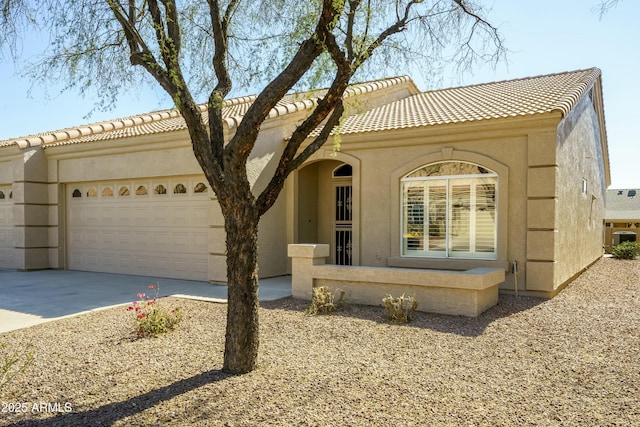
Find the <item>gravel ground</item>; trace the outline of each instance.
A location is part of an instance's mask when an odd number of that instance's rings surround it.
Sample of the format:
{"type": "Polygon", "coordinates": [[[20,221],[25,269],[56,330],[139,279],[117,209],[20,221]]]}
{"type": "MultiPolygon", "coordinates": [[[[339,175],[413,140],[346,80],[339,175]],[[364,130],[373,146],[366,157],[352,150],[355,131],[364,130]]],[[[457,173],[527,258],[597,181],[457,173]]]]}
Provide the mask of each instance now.
{"type": "Polygon", "coordinates": [[[226,306],[190,300],[164,299],[162,304],[180,304],[190,316],[174,331],[155,339],[132,339],[129,334],[132,312],[115,308],[2,334],[0,340],[15,349],[30,343],[36,355],[35,365],[0,390],[0,425],[35,426],[161,425],[244,426],[516,426],[640,426],[640,261],[621,261],[605,258],[595,264],[552,300],[501,295],[499,304],[476,319],[420,313],[410,325],[390,325],[383,320],[381,307],[348,306],[335,315],[311,317],[304,314],[305,302],[289,299],[261,305],[261,342],[259,368],[250,374],[234,377],[221,373],[226,306]]]}

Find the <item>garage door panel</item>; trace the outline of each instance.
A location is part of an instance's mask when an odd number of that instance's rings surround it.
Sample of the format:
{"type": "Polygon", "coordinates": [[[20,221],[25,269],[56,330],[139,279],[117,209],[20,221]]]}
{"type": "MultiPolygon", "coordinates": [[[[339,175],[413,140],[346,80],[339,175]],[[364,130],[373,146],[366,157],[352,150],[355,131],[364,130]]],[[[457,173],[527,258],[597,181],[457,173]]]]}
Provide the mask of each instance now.
{"type": "Polygon", "coordinates": [[[188,225],[188,217],[185,213],[185,209],[182,209],[178,206],[171,206],[167,215],[167,218],[170,220],[171,224],[178,225],[188,225]]]}
{"type": "Polygon", "coordinates": [[[92,247],[102,243],[102,239],[100,239],[101,235],[101,233],[94,232],[93,230],[86,230],[84,234],[84,240],[86,244],[92,246],[92,247]]]}
{"type": "Polygon", "coordinates": [[[202,206],[194,208],[189,212],[191,212],[190,225],[195,226],[199,224],[206,223],[208,218],[209,210],[208,206],[202,206]]]}
{"type": "Polygon", "coordinates": [[[118,241],[118,245],[115,247],[124,250],[130,246],[131,242],[131,236],[129,231],[123,231],[119,230],[117,231],[118,241]]]}
{"type": "Polygon", "coordinates": [[[113,269],[117,267],[116,257],[110,254],[102,254],[102,265],[107,269],[113,269]]]}
{"type": "MultiPolygon", "coordinates": [[[[153,194],[130,196],[123,196],[119,193],[107,191],[103,189],[141,188],[156,188],[145,183],[131,182],[123,184],[109,183],[68,186],[68,236],[69,246],[67,260],[68,268],[72,269],[200,280],[207,280],[208,262],[208,214],[212,202],[206,194],[173,194],[171,190],[164,194],[153,194]],[[84,197],[91,187],[101,189],[93,198],[84,197]],[[75,188],[79,188],[83,197],[71,198],[75,188]],[[102,190],[108,195],[103,197],[102,190]]],[[[195,187],[185,179],[185,188],[195,187]]],[[[166,188],[174,189],[177,183],[166,188]]]]}
{"type": "Polygon", "coordinates": [[[99,223],[97,222],[102,222],[101,214],[99,206],[87,206],[87,207],[84,211],[84,219],[85,223],[90,224],[99,223]]]}
{"type": "Polygon", "coordinates": [[[117,268],[116,272],[122,273],[128,271],[132,268],[131,258],[127,256],[121,255],[119,255],[117,259],[118,259],[117,264],[117,268]]]}
{"type": "Polygon", "coordinates": [[[203,231],[198,231],[200,232],[194,232],[192,235],[192,243],[194,248],[197,248],[198,251],[208,251],[208,235],[207,231],[201,232],[203,231]]]}
{"type": "Polygon", "coordinates": [[[115,231],[113,230],[103,230],[102,233],[102,243],[105,245],[111,246],[115,246],[115,245],[117,241],[117,235],[115,231]]]}
{"type": "Polygon", "coordinates": [[[105,206],[101,208],[102,218],[102,225],[107,226],[116,226],[118,223],[118,214],[116,206],[105,206]]]}

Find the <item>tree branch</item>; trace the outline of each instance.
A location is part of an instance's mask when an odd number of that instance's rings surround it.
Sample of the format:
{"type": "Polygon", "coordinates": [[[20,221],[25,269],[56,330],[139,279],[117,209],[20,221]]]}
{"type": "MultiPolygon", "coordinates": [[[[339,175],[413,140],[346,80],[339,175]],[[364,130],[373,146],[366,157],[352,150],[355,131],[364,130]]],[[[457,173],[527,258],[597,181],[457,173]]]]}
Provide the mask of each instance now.
{"type": "Polygon", "coordinates": [[[266,86],[246,113],[234,136],[225,148],[225,163],[233,163],[236,169],[243,168],[257,138],[260,127],[268,115],[270,111],[299,80],[308,71],[315,60],[323,51],[325,47],[325,36],[335,27],[337,20],[344,8],[344,4],[333,0],[323,0],[323,6],[314,33],[302,43],[293,58],[280,74],[266,86]]]}

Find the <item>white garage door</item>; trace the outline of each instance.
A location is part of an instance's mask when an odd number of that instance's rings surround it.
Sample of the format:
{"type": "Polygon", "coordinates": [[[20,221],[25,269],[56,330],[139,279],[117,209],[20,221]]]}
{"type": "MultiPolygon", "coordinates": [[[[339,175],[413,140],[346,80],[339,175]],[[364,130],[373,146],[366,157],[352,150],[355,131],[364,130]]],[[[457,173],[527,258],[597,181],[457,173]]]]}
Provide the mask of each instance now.
{"type": "Polygon", "coordinates": [[[203,178],[193,177],[139,180],[73,184],[67,184],[67,224],[68,236],[67,269],[78,270],[198,280],[207,280],[208,258],[208,216],[212,195],[203,178]]]}
{"type": "Polygon", "coordinates": [[[13,209],[13,205],[11,197],[11,186],[0,186],[0,268],[15,268],[14,255],[15,251],[14,246],[14,232],[13,209]]]}

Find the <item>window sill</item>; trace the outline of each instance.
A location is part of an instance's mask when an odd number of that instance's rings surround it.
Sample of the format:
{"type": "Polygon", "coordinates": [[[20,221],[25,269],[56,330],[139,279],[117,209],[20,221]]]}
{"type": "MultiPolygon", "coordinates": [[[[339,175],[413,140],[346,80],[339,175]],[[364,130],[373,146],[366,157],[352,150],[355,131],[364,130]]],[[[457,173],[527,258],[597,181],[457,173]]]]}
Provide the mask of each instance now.
{"type": "Polygon", "coordinates": [[[387,266],[392,267],[417,268],[428,269],[437,269],[458,270],[463,271],[478,267],[502,268],[507,272],[509,265],[508,261],[504,260],[465,259],[447,258],[433,258],[411,257],[391,257],[387,259],[387,266]]]}

